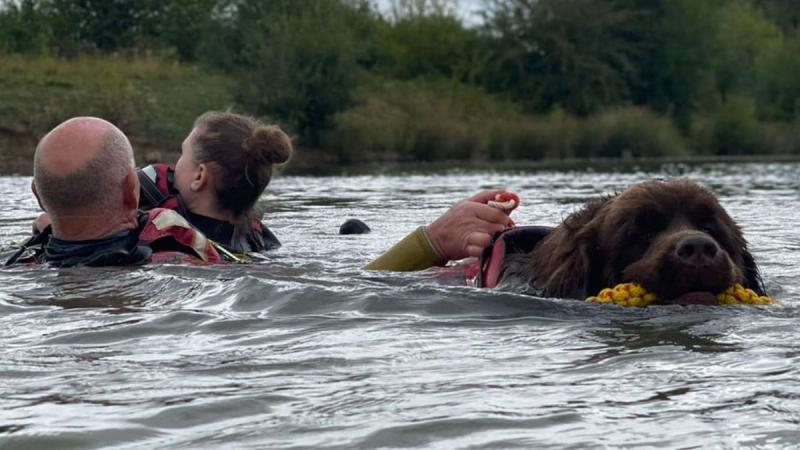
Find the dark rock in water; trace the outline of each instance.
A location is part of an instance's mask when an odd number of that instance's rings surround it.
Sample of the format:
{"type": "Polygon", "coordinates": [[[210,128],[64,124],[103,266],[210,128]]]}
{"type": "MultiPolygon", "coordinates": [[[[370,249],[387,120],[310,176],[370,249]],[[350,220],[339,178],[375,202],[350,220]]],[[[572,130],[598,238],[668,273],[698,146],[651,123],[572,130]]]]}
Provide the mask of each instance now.
{"type": "Polygon", "coordinates": [[[339,234],[345,235],[354,234],[365,234],[370,232],[371,230],[368,225],[359,219],[352,218],[347,220],[341,225],[339,230],[339,234]]]}

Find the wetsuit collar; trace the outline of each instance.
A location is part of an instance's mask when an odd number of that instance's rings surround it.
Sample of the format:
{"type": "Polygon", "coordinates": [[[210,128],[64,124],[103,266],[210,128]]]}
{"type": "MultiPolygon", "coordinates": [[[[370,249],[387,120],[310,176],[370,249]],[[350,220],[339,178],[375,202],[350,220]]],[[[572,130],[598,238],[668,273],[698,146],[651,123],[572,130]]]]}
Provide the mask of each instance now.
{"type": "Polygon", "coordinates": [[[139,245],[138,230],[125,230],[101,239],[77,241],[68,241],[51,236],[45,248],[43,260],[49,264],[56,267],[89,266],[117,266],[140,265],[146,263],[152,254],[152,249],[143,245],[139,245]]]}
{"type": "Polygon", "coordinates": [[[251,251],[251,247],[246,241],[245,236],[239,237],[241,233],[237,233],[236,227],[229,222],[194,213],[187,210],[185,216],[192,225],[198,229],[208,238],[220,244],[230,251],[238,253],[245,253],[251,251]]]}

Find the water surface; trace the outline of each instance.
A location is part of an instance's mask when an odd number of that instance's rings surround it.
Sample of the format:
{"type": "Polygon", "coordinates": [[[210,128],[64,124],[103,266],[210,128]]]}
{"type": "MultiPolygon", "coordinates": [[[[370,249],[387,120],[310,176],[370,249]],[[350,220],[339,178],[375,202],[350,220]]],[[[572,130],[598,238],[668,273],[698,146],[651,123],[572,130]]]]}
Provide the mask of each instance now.
{"type": "MultiPolygon", "coordinates": [[[[128,269],[52,269],[41,267],[0,268],[0,448],[375,448],[384,447],[465,448],[535,448],[672,447],[681,448],[783,447],[800,445],[800,343],[797,320],[800,291],[800,233],[796,227],[800,201],[800,164],[673,165],[652,169],[552,172],[462,172],[344,177],[277,177],[264,199],[271,228],[285,244],[263,265],[201,267],[157,266],[128,269]],[[512,216],[518,224],[554,224],[587,200],[619,190],[636,181],[684,175],[710,186],[742,227],[772,295],[783,302],[783,307],[659,307],[631,309],[468,288],[433,272],[398,274],[362,272],[360,267],[417,226],[429,222],[455,201],[483,188],[503,186],[520,194],[524,205],[512,216]],[[338,236],[338,226],[349,217],[359,217],[374,228],[367,236],[338,236]]],[[[0,250],[7,252],[27,235],[38,208],[29,193],[29,177],[0,177],[0,250]]]]}

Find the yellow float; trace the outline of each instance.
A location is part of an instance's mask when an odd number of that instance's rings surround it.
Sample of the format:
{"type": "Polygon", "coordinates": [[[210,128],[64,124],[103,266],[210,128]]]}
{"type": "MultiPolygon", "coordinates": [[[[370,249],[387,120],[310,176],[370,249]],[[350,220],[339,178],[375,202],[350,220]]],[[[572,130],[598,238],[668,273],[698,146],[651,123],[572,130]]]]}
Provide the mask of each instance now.
{"type": "MultiPolygon", "coordinates": [[[[588,302],[616,304],[622,306],[643,307],[659,301],[659,297],[655,294],[647,291],[641,284],[635,283],[622,283],[610,288],[606,288],[602,290],[595,296],[587,298],[588,302]]],[[[756,305],[775,304],[776,302],[768,296],[761,296],[752,290],[748,289],[737,283],[723,292],[715,295],[718,305],[756,305]]]]}

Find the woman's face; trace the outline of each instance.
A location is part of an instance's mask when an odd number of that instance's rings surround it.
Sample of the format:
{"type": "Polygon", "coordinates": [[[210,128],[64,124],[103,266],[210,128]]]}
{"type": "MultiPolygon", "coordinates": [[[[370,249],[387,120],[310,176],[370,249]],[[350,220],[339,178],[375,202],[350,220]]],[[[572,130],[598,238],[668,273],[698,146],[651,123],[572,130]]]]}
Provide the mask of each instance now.
{"type": "Polygon", "coordinates": [[[195,189],[192,188],[192,181],[198,177],[199,166],[194,160],[194,150],[192,146],[196,129],[193,129],[191,133],[186,137],[181,146],[181,155],[175,166],[175,176],[174,183],[175,187],[184,199],[187,200],[194,194],[195,189]]]}

